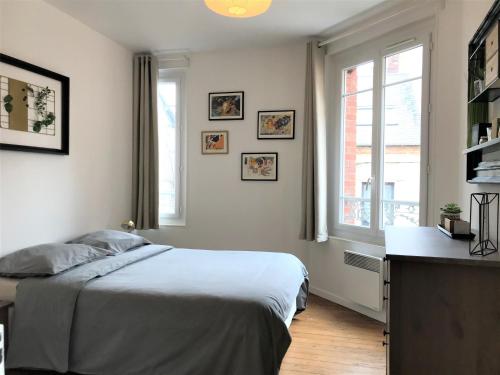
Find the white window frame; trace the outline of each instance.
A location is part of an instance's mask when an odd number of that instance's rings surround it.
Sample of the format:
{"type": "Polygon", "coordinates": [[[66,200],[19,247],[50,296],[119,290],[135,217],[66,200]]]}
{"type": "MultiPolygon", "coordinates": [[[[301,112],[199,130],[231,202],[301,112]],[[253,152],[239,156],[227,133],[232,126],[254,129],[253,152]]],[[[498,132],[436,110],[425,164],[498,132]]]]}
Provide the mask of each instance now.
{"type": "MultiPolygon", "coordinates": [[[[186,74],[185,69],[177,68],[173,69],[159,69],[159,83],[164,82],[175,82],[177,86],[177,94],[176,103],[178,103],[176,118],[177,123],[176,126],[177,131],[176,136],[177,154],[178,166],[176,170],[176,187],[175,214],[170,214],[160,213],[159,222],[161,226],[186,226],[186,154],[187,150],[186,137],[186,97],[185,93],[186,79],[186,74]]],[[[163,147],[160,143],[158,147],[163,147]]]]}
{"type": "Polygon", "coordinates": [[[409,27],[395,31],[371,41],[327,57],[327,87],[330,99],[329,108],[330,126],[328,130],[329,147],[329,193],[334,198],[329,200],[329,221],[331,225],[330,232],[336,237],[382,245],[384,244],[384,230],[380,229],[381,215],[381,201],[379,195],[383,190],[383,154],[384,150],[382,146],[383,136],[383,93],[384,71],[384,57],[391,54],[404,51],[415,47],[419,45],[423,45],[423,58],[421,112],[421,149],[420,172],[419,223],[422,227],[427,224],[428,201],[428,175],[430,170],[429,157],[430,99],[430,81],[433,21],[425,21],[409,27]],[[374,61],[372,137],[372,177],[370,227],[363,227],[340,223],[340,197],[343,169],[343,109],[342,103],[343,73],[346,69],[369,61],[374,61]]]}

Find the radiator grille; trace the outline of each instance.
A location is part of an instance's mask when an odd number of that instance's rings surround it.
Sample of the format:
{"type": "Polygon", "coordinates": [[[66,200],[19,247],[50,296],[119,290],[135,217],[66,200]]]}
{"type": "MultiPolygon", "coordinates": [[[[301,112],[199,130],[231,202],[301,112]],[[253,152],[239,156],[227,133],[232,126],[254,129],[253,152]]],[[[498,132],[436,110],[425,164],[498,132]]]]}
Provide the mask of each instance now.
{"type": "Polygon", "coordinates": [[[344,251],[344,264],[352,266],[358,268],[363,269],[374,272],[380,274],[380,262],[381,262],[380,258],[373,257],[362,254],[350,252],[351,251],[344,251]]]}

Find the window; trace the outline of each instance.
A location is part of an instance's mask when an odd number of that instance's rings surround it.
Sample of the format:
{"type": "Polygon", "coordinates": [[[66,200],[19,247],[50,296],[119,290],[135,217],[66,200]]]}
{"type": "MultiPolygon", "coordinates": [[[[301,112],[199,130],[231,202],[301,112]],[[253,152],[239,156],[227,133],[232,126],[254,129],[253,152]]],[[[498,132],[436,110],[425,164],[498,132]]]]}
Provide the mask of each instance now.
{"type": "Polygon", "coordinates": [[[184,195],[183,140],[183,78],[183,74],[166,71],[161,71],[158,86],[158,131],[159,153],[159,204],[160,224],[165,225],[184,225],[184,195]]]}
{"type": "Polygon", "coordinates": [[[342,108],[343,116],[342,122],[343,126],[343,158],[342,165],[343,174],[340,200],[341,204],[340,217],[340,223],[369,227],[370,223],[371,196],[364,194],[363,184],[371,184],[372,168],[372,127],[373,75],[373,61],[351,67],[343,70],[342,108]]]}
{"type": "Polygon", "coordinates": [[[384,57],[383,108],[383,155],[382,176],[384,185],[391,180],[397,188],[399,194],[389,193],[384,189],[382,193],[381,212],[381,229],[387,225],[419,225],[419,217],[421,138],[422,67],[423,63],[423,46],[418,46],[411,49],[395,53],[384,57]]]}
{"type": "Polygon", "coordinates": [[[428,109],[428,81],[425,77],[428,71],[429,33],[419,38],[413,38],[393,44],[397,47],[386,47],[389,37],[385,37],[366,46],[357,47],[333,57],[334,77],[333,87],[337,89],[334,114],[338,120],[336,148],[337,152],[333,163],[335,180],[334,220],[335,226],[334,233],[364,233],[380,238],[386,225],[397,225],[416,226],[425,224],[427,164],[427,130],[428,114],[422,108],[428,109]]]}

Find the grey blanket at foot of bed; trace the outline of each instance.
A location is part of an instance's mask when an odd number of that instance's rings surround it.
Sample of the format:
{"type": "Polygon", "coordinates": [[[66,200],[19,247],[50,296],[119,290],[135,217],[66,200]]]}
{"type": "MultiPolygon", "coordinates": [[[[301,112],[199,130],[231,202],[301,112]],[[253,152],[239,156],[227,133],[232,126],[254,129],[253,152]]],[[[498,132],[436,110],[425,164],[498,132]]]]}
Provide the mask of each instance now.
{"type": "Polygon", "coordinates": [[[291,302],[296,298],[298,311],[304,310],[307,297],[307,272],[302,263],[293,255],[278,253],[173,249],[155,245],[149,245],[120,255],[99,260],[47,279],[21,281],[18,286],[12,333],[7,360],[7,368],[30,368],[55,370],[59,372],[71,371],[83,374],[116,375],[276,375],[292,339],[284,322],[291,308],[291,302]]]}

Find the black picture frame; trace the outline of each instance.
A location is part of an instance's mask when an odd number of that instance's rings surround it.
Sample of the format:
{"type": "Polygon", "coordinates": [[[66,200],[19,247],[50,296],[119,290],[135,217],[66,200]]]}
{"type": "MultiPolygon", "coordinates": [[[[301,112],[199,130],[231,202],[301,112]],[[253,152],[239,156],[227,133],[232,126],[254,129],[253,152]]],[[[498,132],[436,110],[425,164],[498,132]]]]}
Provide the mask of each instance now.
{"type": "Polygon", "coordinates": [[[242,152],[241,155],[241,166],[240,164],[241,176],[240,174],[241,181],[267,181],[271,182],[278,181],[279,165],[278,156],[278,152],[242,152]],[[275,177],[272,179],[267,178],[259,179],[251,178],[253,179],[245,178],[244,177],[243,171],[244,163],[244,157],[247,155],[274,155],[275,157],[275,177]]]}
{"type": "Polygon", "coordinates": [[[208,95],[208,121],[235,121],[244,120],[244,91],[230,91],[226,92],[210,92],[208,95]],[[212,116],[212,97],[215,96],[224,96],[224,95],[228,96],[235,95],[240,95],[240,115],[236,117],[237,116],[225,117],[221,116],[217,117],[212,116]]]}
{"type": "Polygon", "coordinates": [[[61,111],[60,115],[61,121],[61,148],[58,149],[23,145],[4,143],[0,143],[0,150],[20,151],[53,154],[69,155],[69,111],[70,89],[70,78],[60,74],[13,57],[0,53],[0,63],[7,64],[30,72],[36,74],[44,76],[60,82],[61,86],[61,111]]]}
{"type": "Polygon", "coordinates": [[[257,112],[257,139],[262,140],[291,140],[295,139],[295,110],[262,110],[257,112]],[[290,136],[261,136],[260,131],[260,117],[261,113],[288,113],[291,112],[292,114],[292,135],[290,136]]]}

